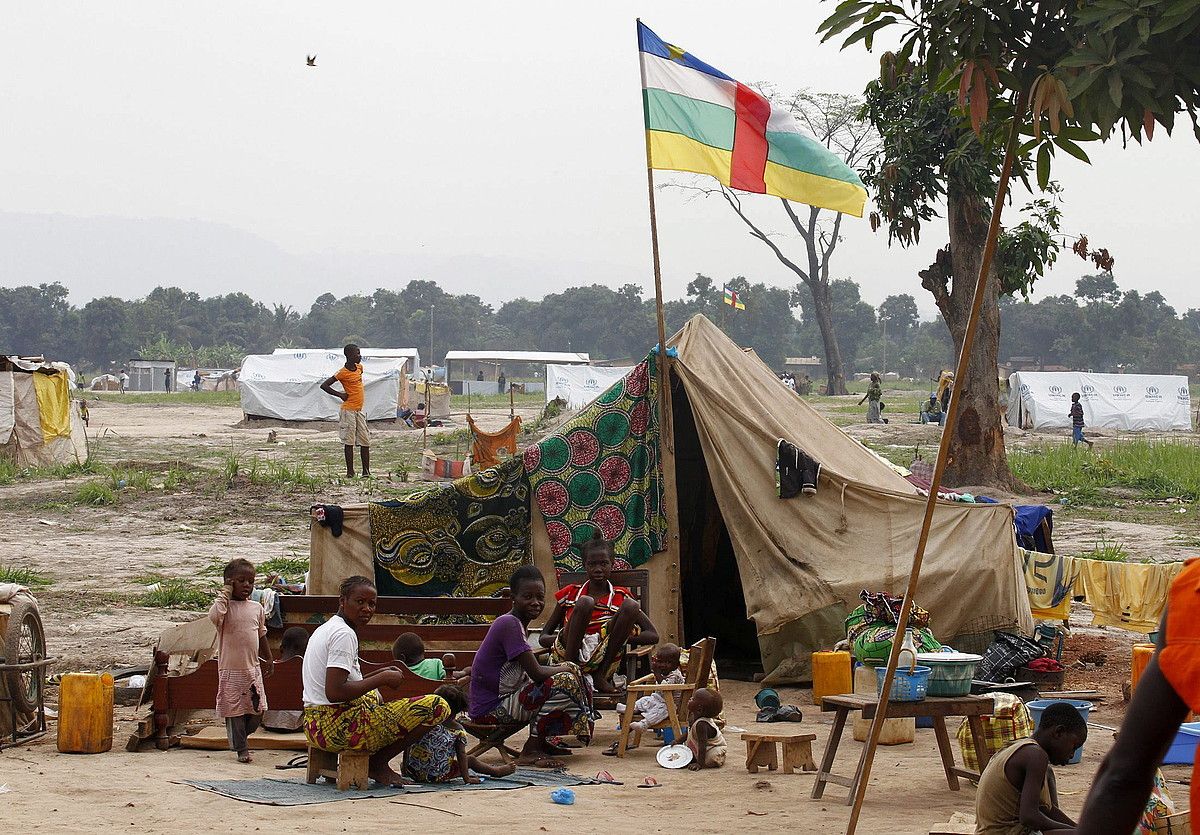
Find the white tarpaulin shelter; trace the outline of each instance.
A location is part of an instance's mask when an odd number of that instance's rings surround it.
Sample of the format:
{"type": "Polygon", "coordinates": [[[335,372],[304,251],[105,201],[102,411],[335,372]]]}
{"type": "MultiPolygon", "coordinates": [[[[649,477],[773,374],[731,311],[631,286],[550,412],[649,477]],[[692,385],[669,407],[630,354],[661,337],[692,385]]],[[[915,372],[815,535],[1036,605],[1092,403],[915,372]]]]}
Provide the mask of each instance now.
{"type": "Polygon", "coordinates": [[[84,424],[77,404],[72,397],[75,380],[74,372],[68,364],[14,356],[0,358],[0,458],[14,462],[19,467],[44,467],[87,462],[89,455],[84,424]]]}
{"type": "Polygon", "coordinates": [[[546,399],[547,403],[556,398],[562,398],[567,404],[567,408],[574,410],[583,408],[611,386],[630,372],[634,367],[604,367],[573,365],[546,364],[546,399]]]}
{"type": "MultiPolygon", "coordinates": [[[[239,379],[242,408],[246,415],[292,421],[336,420],[341,406],[340,400],[320,390],[320,384],[345,364],[344,354],[340,351],[329,351],[247,356],[243,362],[239,379]]],[[[401,381],[406,378],[405,369],[408,361],[404,358],[380,358],[364,356],[362,360],[364,371],[364,413],[368,420],[395,419],[401,396],[401,381]]]]}
{"type": "MultiPolygon", "coordinates": [[[[417,348],[379,348],[359,347],[362,358],[385,358],[389,359],[404,358],[409,360],[408,373],[416,373],[421,368],[419,352],[417,348]]],[[[344,348],[317,349],[295,348],[276,348],[272,353],[276,355],[290,355],[319,353],[334,353],[344,356],[344,348]]]]}
{"type": "Polygon", "coordinates": [[[1069,414],[1072,393],[1079,392],[1087,427],[1134,431],[1191,431],[1190,398],[1187,377],[1179,375],[1104,374],[1080,372],[1017,372],[1009,376],[1010,389],[1007,418],[1010,425],[1025,429],[1065,429],[1071,426],[1069,414]]]}

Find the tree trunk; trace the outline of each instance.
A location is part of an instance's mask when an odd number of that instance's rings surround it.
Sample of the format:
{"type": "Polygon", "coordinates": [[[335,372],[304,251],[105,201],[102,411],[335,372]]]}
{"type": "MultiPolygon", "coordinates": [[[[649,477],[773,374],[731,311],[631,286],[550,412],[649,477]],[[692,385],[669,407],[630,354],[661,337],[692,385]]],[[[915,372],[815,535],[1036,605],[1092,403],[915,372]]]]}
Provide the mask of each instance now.
{"type": "MultiPolygon", "coordinates": [[[[1007,461],[1001,417],[998,378],[998,355],[1000,326],[998,274],[994,260],[988,276],[969,368],[963,379],[955,380],[952,397],[959,401],[958,417],[949,449],[949,458],[943,479],[946,486],[987,485],[1017,491],[1030,489],[1012,475],[1007,461]]],[[[936,263],[921,273],[923,286],[932,293],[951,334],[957,355],[961,350],[972,305],[972,299],[987,236],[989,208],[986,201],[964,191],[951,181],[948,191],[949,247],[938,254],[936,263]]]]}
{"type": "Polygon", "coordinates": [[[843,395],[847,394],[843,364],[839,346],[834,329],[831,292],[828,284],[820,281],[805,282],[813,297],[813,310],[822,339],[826,363],[827,376],[826,395],[843,395]]]}

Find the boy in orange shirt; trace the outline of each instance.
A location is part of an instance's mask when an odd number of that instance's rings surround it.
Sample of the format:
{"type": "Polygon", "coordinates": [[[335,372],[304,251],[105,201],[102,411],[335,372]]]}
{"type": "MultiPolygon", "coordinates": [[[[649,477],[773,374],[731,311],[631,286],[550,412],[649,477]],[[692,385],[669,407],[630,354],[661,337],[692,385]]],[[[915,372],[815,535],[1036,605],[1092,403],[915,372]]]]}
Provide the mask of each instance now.
{"type": "Polygon", "coordinates": [[[361,363],[361,351],[356,344],[347,344],[344,349],[346,364],[320,385],[323,391],[342,400],[339,424],[339,436],[343,443],[348,478],[354,478],[353,453],[355,445],[360,447],[362,476],[369,479],[369,452],[370,440],[368,426],[363,410],[364,400],[363,367],[361,363]],[[340,383],[343,390],[338,391],[330,387],[336,382],[340,383]]]}

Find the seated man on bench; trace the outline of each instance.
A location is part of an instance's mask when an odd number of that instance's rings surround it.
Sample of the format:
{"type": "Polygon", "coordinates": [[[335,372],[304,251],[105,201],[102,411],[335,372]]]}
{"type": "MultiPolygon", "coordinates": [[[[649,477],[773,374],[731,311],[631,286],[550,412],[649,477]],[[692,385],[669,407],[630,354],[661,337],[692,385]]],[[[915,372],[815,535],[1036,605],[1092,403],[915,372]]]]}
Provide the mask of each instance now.
{"type": "Polygon", "coordinates": [[[613,585],[610,578],[614,562],[613,546],[598,533],[581,547],[584,570],[589,578],[586,583],[566,585],[556,593],[556,605],[542,632],[540,640],[543,647],[550,648],[555,660],[577,662],[582,672],[591,674],[596,693],[618,693],[611,680],[627,641],[646,646],[657,644],[659,639],[656,629],[628,588],[613,585]]]}

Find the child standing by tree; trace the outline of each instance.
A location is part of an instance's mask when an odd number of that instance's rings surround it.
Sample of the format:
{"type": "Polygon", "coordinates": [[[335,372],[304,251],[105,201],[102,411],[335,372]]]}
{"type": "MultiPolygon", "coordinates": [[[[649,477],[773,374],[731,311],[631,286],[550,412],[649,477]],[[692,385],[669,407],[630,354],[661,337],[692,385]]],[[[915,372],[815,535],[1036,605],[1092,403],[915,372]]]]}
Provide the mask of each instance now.
{"type": "Polygon", "coordinates": [[[1077,446],[1079,442],[1085,442],[1090,450],[1094,443],[1084,437],[1083,430],[1085,425],[1083,410],[1080,402],[1080,394],[1076,392],[1071,395],[1072,404],[1069,412],[1069,416],[1072,420],[1073,438],[1073,445],[1077,446]]]}
{"type": "Polygon", "coordinates": [[[343,444],[348,478],[355,478],[353,455],[355,445],[360,447],[362,478],[370,478],[369,455],[370,438],[367,422],[363,411],[364,401],[363,367],[361,363],[361,351],[356,344],[347,344],[344,349],[346,360],[345,365],[320,385],[321,389],[327,393],[342,400],[339,422],[339,434],[343,444]],[[338,391],[330,387],[335,383],[341,383],[343,391],[338,391]]]}
{"type": "Polygon", "coordinates": [[[226,565],[223,573],[224,585],[209,611],[209,617],[216,627],[218,634],[218,687],[216,705],[217,715],[225,719],[230,747],[237,754],[238,762],[247,763],[252,761],[246,738],[258,728],[263,712],[268,708],[263,678],[273,671],[273,657],[266,639],[265,611],[260,604],[249,599],[254,588],[255,566],[247,560],[236,557],[226,565]]]}

